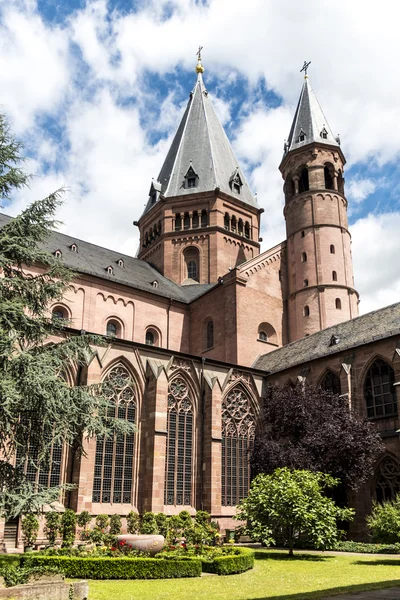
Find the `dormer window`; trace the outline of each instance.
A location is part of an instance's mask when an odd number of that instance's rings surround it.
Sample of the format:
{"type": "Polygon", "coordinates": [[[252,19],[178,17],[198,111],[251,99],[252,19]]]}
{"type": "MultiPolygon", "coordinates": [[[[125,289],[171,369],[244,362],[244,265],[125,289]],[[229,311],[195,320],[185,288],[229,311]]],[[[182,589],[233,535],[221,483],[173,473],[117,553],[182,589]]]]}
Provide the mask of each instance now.
{"type": "Polygon", "coordinates": [[[231,188],[235,193],[240,194],[243,183],[239,173],[238,167],[232,175],[229,182],[231,188]]]}
{"type": "Polygon", "coordinates": [[[113,275],[114,274],[114,270],[112,266],[110,264],[106,269],[106,270],[109,275],[113,275]]]}
{"type": "Polygon", "coordinates": [[[54,255],[57,259],[62,257],[62,253],[61,250],[57,249],[54,253],[54,255]]]}
{"type": "Polygon", "coordinates": [[[161,183],[153,180],[152,181],[149,193],[150,206],[152,206],[158,201],[161,191],[161,183]]]}
{"type": "Polygon", "coordinates": [[[78,248],[76,244],[74,243],[70,245],[70,250],[73,252],[78,252],[78,248]]]}
{"type": "Polygon", "coordinates": [[[124,268],[124,263],[123,259],[118,259],[117,264],[119,267],[124,268]]]}
{"type": "Polygon", "coordinates": [[[152,287],[156,289],[158,288],[158,281],[156,280],[155,279],[152,283],[152,287]]]}
{"type": "Polygon", "coordinates": [[[194,169],[192,165],[191,164],[185,176],[185,188],[188,189],[192,189],[197,187],[198,183],[198,176],[194,169]]]}
{"type": "Polygon", "coordinates": [[[298,140],[298,142],[302,142],[305,141],[306,137],[306,136],[305,132],[301,129],[299,133],[298,140]]]}
{"type": "Polygon", "coordinates": [[[324,139],[327,139],[328,137],[328,133],[324,126],[320,133],[320,137],[324,139]]]}

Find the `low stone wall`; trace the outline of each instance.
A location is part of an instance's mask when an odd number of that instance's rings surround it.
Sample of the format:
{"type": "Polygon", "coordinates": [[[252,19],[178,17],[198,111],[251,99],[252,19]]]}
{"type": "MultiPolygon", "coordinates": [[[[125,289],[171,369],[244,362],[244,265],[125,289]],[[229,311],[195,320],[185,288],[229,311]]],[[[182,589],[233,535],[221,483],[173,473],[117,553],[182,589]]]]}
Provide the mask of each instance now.
{"type": "Polygon", "coordinates": [[[87,581],[82,581],[70,584],[62,582],[57,582],[53,581],[44,583],[38,582],[31,584],[0,589],[0,600],[18,600],[23,599],[36,600],[40,597],[40,600],[69,600],[69,596],[70,588],[73,587],[73,600],[88,600],[89,596],[89,587],[87,581]]]}

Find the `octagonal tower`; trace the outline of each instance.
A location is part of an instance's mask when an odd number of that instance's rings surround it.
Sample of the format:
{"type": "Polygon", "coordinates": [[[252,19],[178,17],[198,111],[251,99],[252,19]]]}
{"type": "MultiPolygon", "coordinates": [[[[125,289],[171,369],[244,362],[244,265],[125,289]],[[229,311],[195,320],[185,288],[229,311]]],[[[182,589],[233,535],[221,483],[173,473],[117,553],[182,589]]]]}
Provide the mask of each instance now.
{"type": "Polygon", "coordinates": [[[284,181],[285,204],[284,213],[286,222],[287,242],[288,322],[289,341],[293,341],[358,315],[358,294],[354,288],[354,282],[351,249],[351,237],[348,229],[347,202],[345,195],[343,173],[345,162],[339,138],[333,135],[306,75],[280,168],[284,181]]]}

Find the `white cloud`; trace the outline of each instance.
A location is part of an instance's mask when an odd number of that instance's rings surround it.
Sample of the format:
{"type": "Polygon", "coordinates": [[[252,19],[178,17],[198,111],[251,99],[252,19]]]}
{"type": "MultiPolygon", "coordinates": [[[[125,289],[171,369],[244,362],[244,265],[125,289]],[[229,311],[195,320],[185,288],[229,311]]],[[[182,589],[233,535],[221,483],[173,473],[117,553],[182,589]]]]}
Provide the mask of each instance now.
{"type": "MultiPolygon", "coordinates": [[[[265,249],[285,238],[282,183],[278,167],[302,82],[299,71],[304,58],[311,59],[310,78],[333,131],[341,133],[342,145],[350,166],[362,161],[375,167],[398,160],[400,149],[400,78],[394,77],[400,57],[397,28],[400,6],[395,0],[383,0],[378,7],[372,0],[332,1],[318,0],[295,4],[292,0],[232,0],[227,8],[226,0],[196,3],[191,0],[145,0],[135,13],[122,14],[105,0],[87,0],[84,8],[73,12],[62,25],[52,25],[40,16],[35,0],[0,0],[0,108],[10,115],[16,135],[24,137],[30,150],[35,148],[31,166],[36,175],[28,192],[18,193],[9,211],[14,213],[31,200],[64,183],[71,190],[62,215],[67,232],[92,241],[133,253],[138,238],[131,222],[139,217],[146,201],[151,178],[157,176],[184,105],[181,90],[168,89],[164,98],[144,85],[149,72],[163,77],[179,68],[194,69],[196,45],[203,44],[204,77],[220,119],[235,134],[234,149],[246,169],[252,189],[258,193],[258,201],[264,209],[262,233],[265,249]],[[237,77],[247,77],[250,93],[237,124],[230,121],[237,77]],[[265,78],[267,86],[282,97],[283,105],[274,109],[261,105],[256,91],[260,78],[265,78]],[[63,132],[62,146],[40,125],[49,115],[63,132]],[[155,132],[164,137],[155,147],[150,142],[155,132]]],[[[353,226],[355,278],[362,294],[364,309],[388,303],[399,291],[395,267],[386,266],[378,273],[380,286],[375,290],[374,272],[365,259],[379,243],[394,250],[396,240],[393,214],[360,220],[353,226]],[[366,253],[362,239],[374,240],[366,253]]],[[[370,175],[348,178],[347,192],[354,211],[381,184],[370,175]]],[[[194,71],[191,83],[181,82],[188,94],[195,80],[194,71]]],[[[369,260],[375,265],[374,253],[369,260]]]]}
{"type": "Polygon", "coordinates": [[[355,286],[360,294],[360,312],[365,313],[377,308],[399,301],[400,295],[400,273],[398,257],[400,249],[399,231],[400,227],[400,212],[395,212],[378,215],[369,215],[365,218],[359,220],[352,226],[352,250],[355,275],[355,286]]]}
{"type": "Polygon", "coordinates": [[[376,182],[368,178],[364,179],[360,178],[354,178],[346,183],[346,195],[348,200],[356,203],[357,204],[361,203],[376,190],[377,184],[376,182]]]}

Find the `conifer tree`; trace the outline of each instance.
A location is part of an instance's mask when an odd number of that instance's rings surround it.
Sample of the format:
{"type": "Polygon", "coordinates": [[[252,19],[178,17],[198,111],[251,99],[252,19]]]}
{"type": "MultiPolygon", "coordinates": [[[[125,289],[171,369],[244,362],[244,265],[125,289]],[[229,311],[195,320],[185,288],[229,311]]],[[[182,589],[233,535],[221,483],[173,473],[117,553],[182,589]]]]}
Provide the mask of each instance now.
{"type": "MultiPolygon", "coordinates": [[[[68,385],[65,375],[66,366],[70,366],[75,373],[82,371],[94,357],[93,345],[103,343],[95,337],[68,335],[60,321],[49,316],[49,304],[63,298],[73,274],[58,260],[43,250],[42,243],[58,224],[54,216],[62,201],[63,191],[59,190],[46,198],[34,203],[0,229],[0,516],[10,517],[39,510],[42,505],[51,503],[60,498],[60,487],[46,487],[26,476],[27,469],[31,474],[40,469],[49,469],[51,446],[69,447],[74,453],[82,452],[85,437],[115,433],[131,432],[131,425],[110,416],[109,399],[112,395],[106,385],[86,386],[75,380],[75,385],[68,385]]],[[[21,144],[14,139],[4,117],[0,115],[0,202],[11,198],[14,191],[27,185],[29,177],[22,170],[21,144]]]]}

